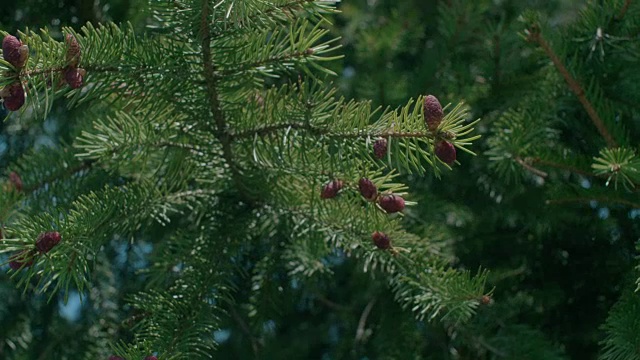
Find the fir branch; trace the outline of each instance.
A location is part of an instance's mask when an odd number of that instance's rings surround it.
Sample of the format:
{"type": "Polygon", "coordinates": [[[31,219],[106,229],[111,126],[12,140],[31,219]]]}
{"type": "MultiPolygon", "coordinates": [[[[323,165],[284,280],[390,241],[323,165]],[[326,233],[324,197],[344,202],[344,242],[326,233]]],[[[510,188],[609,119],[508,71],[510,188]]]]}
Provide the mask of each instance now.
{"type": "Polygon", "coordinates": [[[559,163],[544,159],[540,158],[531,158],[530,161],[537,164],[563,170],[566,170],[572,173],[578,174],[587,177],[595,177],[596,175],[587,171],[578,168],[574,166],[559,163]]]}
{"type": "Polygon", "coordinates": [[[289,60],[310,57],[314,52],[313,48],[310,48],[304,51],[298,51],[291,53],[287,53],[280,56],[271,57],[267,59],[263,59],[259,60],[246,64],[239,64],[240,66],[233,68],[223,70],[218,73],[217,77],[221,79],[234,74],[243,73],[247,71],[255,68],[264,66],[272,64],[277,64],[289,60]]]}
{"type": "Polygon", "coordinates": [[[433,137],[433,134],[428,132],[383,132],[379,133],[367,132],[343,133],[333,132],[327,129],[316,127],[308,123],[291,122],[271,125],[260,128],[247,130],[230,134],[231,140],[242,139],[251,139],[257,136],[263,137],[282,130],[306,130],[310,135],[323,136],[327,136],[331,138],[346,139],[379,137],[406,138],[426,138],[433,137]]]}
{"type": "Polygon", "coordinates": [[[47,184],[48,184],[61,179],[64,177],[68,177],[85,170],[91,169],[94,165],[96,161],[89,160],[82,163],[76,166],[61,174],[56,174],[50,177],[46,178],[42,180],[38,183],[24,190],[27,193],[33,193],[47,184]]]}
{"type": "Polygon", "coordinates": [[[377,298],[373,297],[375,298],[371,299],[364,309],[362,313],[358,322],[358,325],[354,342],[354,347],[362,341],[365,334],[365,328],[367,320],[371,311],[377,300],[377,298]]]}
{"type": "Polygon", "coordinates": [[[569,197],[565,198],[551,199],[546,201],[547,204],[557,204],[555,205],[570,203],[588,203],[592,201],[598,201],[598,202],[614,204],[625,205],[635,209],[640,209],[640,203],[637,203],[630,201],[622,199],[616,199],[604,196],[600,196],[598,197],[569,197]]]}
{"type": "Polygon", "coordinates": [[[618,147],[617,143],[610,134],[599,115],[589,100],[586,98],[584,89],[576,79],[571,74],[559,57],[554,51],[544,37],[543,37],[538,28],[528,30],[527,35],[527,40],[536,43],[541,47],[565,80],[571,90],[576,96],[586,111],[602,137],[604,138],[609,148],[618,147]]]}
{"type": "Polygon", "coordinates": [[[619,21],[624,17],[631,3],[631,0],[625,0],[625,2],[623,6],[620,10],[618,14],[616,15],[615,19],[619,21]]]}
{"type": "MultiPolygon", "coordinates": [[[[239,189],[243,189],[240,170],[234,160],[233,155],[233,151],[231,145],[232,139],[228,130],[225,116],[220,103],[218,91],[216,72],[211,53],[211,31],[209,25],[210,8],[209,1],[203,1],[201,20],[202,50],[202,57],[204,69],[203,73],[204,74],[211,112],[213,116],[217,130],[215,134],[222,146],[223,157],[227,163],[231,171],[233,179],[239,189]]],[[[247,197],[247,192],[243,191],[243,196],[247,197]]]]}
{"type": "Polygon", "coordinates": [[[545,172],[534,167],[517,155],[514,160],[524,168],[532,173],[541,177],[546,178],[549,174],[545,172]]]}
{"type": "Polygon", "coordinates": [[[255,335],[251,331],[251,330],[247,324],[237,312],[232,304],[230,304],[229,308],[232,316],[238,324],[243,332],[248,336],[251,342],[252,349],[255,357],[258,358],[259,351],[261,346],[261,343],[255,335]]]}

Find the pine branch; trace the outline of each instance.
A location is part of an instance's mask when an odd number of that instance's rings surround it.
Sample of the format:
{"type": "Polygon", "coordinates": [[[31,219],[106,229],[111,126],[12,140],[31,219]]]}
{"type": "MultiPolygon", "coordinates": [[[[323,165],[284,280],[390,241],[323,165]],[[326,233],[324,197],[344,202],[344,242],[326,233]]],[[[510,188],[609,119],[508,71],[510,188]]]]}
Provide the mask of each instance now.
{"type": "Polygon", "coordinates": [[[631,0],[625,0],[625,2],[619,12],[615,17],[615,19],[619,21],[622,20],[625,15],[631,4],[631,0]]]}
{"type": "Polygon", "coordinates": [[[64,177],[68,177],[85,170],[91,169],[95,165],[96,161],[87,160],[89,161],[85,161],[78,165],[65,171],[64,173],[60,174],[55,174],[47,178],[43,179],[38,183],[33,185],[34,186],[29,187],[24,190],[27,193],[32,193],[40,189],[44,186],[50,183],[61,179],[64,177]]]}
{"type": "Polygon", "coordinates": [[[609,197],[603,196],[597,196],[595,197],[570,197],[562,198],[547,200],[547,204],[557,204],[555,205],[570,203],[589,203],[592,201],[596,201],[604,203],[624,205],[635,209],[640,208],[640,203],[637,203],[623,199],[617,199],[609,197]]]}
{"type": "Polygon", "coordinates": [[[583,170],[571,165],[559,163],[537,157],[530,159],[531,162],[545,166],[568,171],[572,173],[578,174],[587,177],[595,177],[596,175],[587,171],[583,170]]]}
{"type": "Polygon", "coordinates": [[[580,102],[601,135],[605,140],[609,147],[613,148],[618,146],[616,142],[611,135],[604,124],[604,123],[591,103],[585,96],[585,91],[578,81],[574,78],[558,56],[551,47],[542,35],[538,27],[534,26],[527,30],[527,41],[537,43],[544,51],[553,63],[556,68],[564,78],[570,89],[576,96],[580,102]]]}
{"type": "MultiPolygon", "coordinates": [[[[210,110],[213,115],[216,127],[216,136],[222,145],[222,149],[223,157],[230,169],[236,186],[240,189],[247,190],[242,184],[242,176],[239,168],[234,159],[231,145],[232,139],[225,119],[225,115],[221,107],[217,86],[216,70],[213,61],[211,51],[211,34],[209,26],[210,7],[209,0],[204,0],[203,3],[200,28],[202,39],[201,44],[203,65],[204,67],[203,74],[205,78],[210,110]]],[[[249,192],[241,191],[244,197],[249,201],[249,192]]]]}
{"type": "Polygon", "coordinates": [[[524,168],[532,173],[541,177],[545,178],[549,175],[547,173],[534,167],[517,155],[514,160],[524,168]]]}

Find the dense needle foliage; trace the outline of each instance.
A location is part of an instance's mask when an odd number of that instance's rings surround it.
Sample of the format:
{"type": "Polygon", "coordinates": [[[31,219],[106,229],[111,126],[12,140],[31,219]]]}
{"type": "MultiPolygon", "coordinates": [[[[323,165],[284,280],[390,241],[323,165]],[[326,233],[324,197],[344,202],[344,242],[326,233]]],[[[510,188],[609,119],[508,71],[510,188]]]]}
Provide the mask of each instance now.
{"type": "Polygon", "coordinates": [[[351,1],[305,0],[259,1],[157,0],[153,1],[60,3],[60,14],[45,13],[31,0],[0,16],[1,36],[16,35],[29,49],[25,64],[6,56],[0,62],[0,86],[6,110],[15,105],[16,83],[24,89],[26,102],[4,120],[0,163],[5,177],[0,196],[2,271],[0,278],[0,359],[144,359],[254,358],[265,359],[640,359],[640,305],[637,261],[640,170],[635,139],[639,120],[640,4],[632,1],[351,1]],[[423,107],[427,94],[435,94],[445,109],[442,121],[433,106],[423,107]]]}

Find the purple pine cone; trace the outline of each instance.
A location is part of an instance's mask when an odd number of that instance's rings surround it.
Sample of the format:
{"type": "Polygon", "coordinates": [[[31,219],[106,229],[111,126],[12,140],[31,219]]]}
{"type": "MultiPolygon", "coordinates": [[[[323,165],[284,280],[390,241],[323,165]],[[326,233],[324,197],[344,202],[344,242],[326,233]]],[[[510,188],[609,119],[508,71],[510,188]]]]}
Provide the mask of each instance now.
{"type": "Polygon", "coordinates": [[[321,193],[321,197],[322,199],[326,199],[335,198],[340,190],[341,190],[343,186],[343,182],[340,180],[335,179],[331,181],[325,185],[321,193]]]}
{"type": "Polygon", "coordinates": [[[375,231],[372,235],[372,240],[375,246],[380,249],[382,250],[386,250],[390,248],[391,246],[391,242],[389,237],[384,233],[377,231],[375,231]]]}
{"type": "Polygon", "coordinates": [[[449,142],[445,141],[439,141],[435,146],[435,153],[438,158],[446,164],[451,165],[456,159],[456,150],[453,144],[449,142]]]}
{"type": "Polygon", "coordinates": [[[366,178],[361,178],[359,181],[359,190],[361,195],[366,199],[370,201],[374,201],[376,198],[378,193],[377,188],[372,182],[372,181],[366,178]]]}
{"type": "Polygon", "coordinates": [[[47,253],[61,241],[61,236],[59,232],[52,231],[54,232],[45,232],[40,234],[37,239],[36,244],[36,248],[42,253],[47,253]]]}
{"type": "Polygon", "coordinates": [[[20,109],[25,103],[26,95],[22,86],[21,82],[15,82],[8,85],[0,91],[0,95],[3,99],[5,108],[10,111],[16,111],[20,109]]]}
{"type": "Polygon", "coordinates": [[[444,116],[442,107],[439,101],[434,95],[429,95],[424,98],[424,102],[423,106],[424,112],[425,122],[427,126],[430,131],[435,131],[441,122],[444,116]]]}
{"type": "Polygon", "coordinates": [[[373,146],[374,151],[374,155],[379,159],[383,159],[386,156],[387,152],[387,140],[384,138],[380,138],[375,141],[375,142],[373,146]]]}
{"type": "Polygon", "coordinates": [[[405,202],[403,198],[399,196],[394,194],[389,194],[391,195],[386,195],[382,196],[378,199],[378,203],[382,209],[383,209],[388,213],[393,213],[401,211],[405,208],[405,202]]]}

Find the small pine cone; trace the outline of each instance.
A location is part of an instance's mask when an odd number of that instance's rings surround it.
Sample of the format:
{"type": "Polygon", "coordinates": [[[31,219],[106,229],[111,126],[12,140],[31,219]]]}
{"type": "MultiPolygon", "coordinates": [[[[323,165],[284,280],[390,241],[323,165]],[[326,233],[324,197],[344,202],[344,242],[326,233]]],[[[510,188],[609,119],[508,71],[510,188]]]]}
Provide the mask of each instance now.
{"type": "Polygon", "coordinates": [[[10,182],[13,186],[15,190],[19,192],[23,190],[23,184],[20,176],[15,172],[11,172],[9,175],[9,180],[10,182]]]}
{"type": "Polygon", "coordinates": [[[387,140],[384,138],[380,138],[375,141],[375,142],[373,146],[375,156],[379,159],[383,159],[386,156],[387,152],[387,140]]]}
{"type": "Polygon", "coordinates": [[[27,250],[23,250],[11,257],[9,264],[10,268],[14,270],[18,270],[23,267],[28,267],[34,264],[33,254],[27,250]]]}
{"type": "Polygon", "coordinates": [[[45,232],[40,234],[37,239],[36,244],[36,248],[42,253],[47,253],[61,241],[61,237],[59,232],[45,232]]]}
{"type": "Polygon", "coordinates": [[[441,122],[444,116],[442,107],[439,101],[434,95],[429,95],[424,98],[424,103],[423,105],[425,122],[427,126],[430,131],[435,131],[441,122]]]}
{"type": "Polygon", "coordinates": [[[361,178],[358,185],[359,187],[360,194],[366,199],[370,201],[374,201],[376,198],[378,193],[377,188],[374,183],[370,180],[366,178],[361,178]]]}
{"type": "Polygon", "coordinates": [[[483,295],[481,298],[481,303],[484,305],[488,305],[490,304],[492,300],[490,296],[487,295],[483,295]]]}
{"type": "Polygon", "coordinates": [[[391,248],[391,242],[389,237],[384,233],[377,231],[376,231],[371,235],[374,244],[378,249],[385,250],[391,248]]]}
{"type": "Polygon", "coordinates": [[[65,81],[72,89],[76,89],[82,87],[83,83],[83,79],[86,74],[86,72],[84,69],[71,67],[66,67],[63,72],[63,76],[65,81]]]}
{"type": "Polygon", "coordinates": [[[26,95],[22,86],[21,82],[15,82],[8,85],[0,91],[0,95],[3,99],[5,108],[10,111],[16,111],[20,109],[25,103],[26,95]]]}
{"type": "Polygon", "coordinates": [[[65,43],[67,48],[66,55],[66,59],[68,66],[73,67],[77,67],[80,60],[81,52],[80,46],[75,36],[71,34],[67,34],[65,37],[65,43]]]}
{"type": "Polygon", "coordinates": [[[145,357],[145,359],[143,360],[157,360],[157,357],[155,356],[151,356],[153,355],[145,357]]]}
{"type": "Polygon", "coordinates": [[[405,208],[405,202],[403,198],[399,196],[394,194],[389,194],[391,195],[386,195],[379,197],[378,202],[381,208],[385,210],[388,213],[393,213],[401,211],[405,208]]]}
{"type": "Polygon", "coordinates": [[[322,199],[326,199],[335,198],[340,190],[341,190],[343,186],[343,182],[340,180],[335,179],[331,181],[325,185],[321,193],[321,197],[322,199]]]}
{"type": "Polygon", "coordinates": [[[446,164],[451,165],[456,159],[456,150],[453,144],[449,142],[445,141],[439,141],[435,146],[435,153],[438,158],[446,164]]]}
{"type": "Polygon", "coordinates": [[[3,51],[3,55],[4,59],[18,69],[21,69],[25,64],[28,58],[29,50],[27,45],[23,45],[21,41],[12,35],[8,35],[4,37],[2,45],[3,51]]]}

